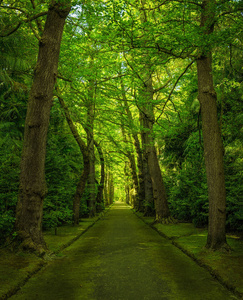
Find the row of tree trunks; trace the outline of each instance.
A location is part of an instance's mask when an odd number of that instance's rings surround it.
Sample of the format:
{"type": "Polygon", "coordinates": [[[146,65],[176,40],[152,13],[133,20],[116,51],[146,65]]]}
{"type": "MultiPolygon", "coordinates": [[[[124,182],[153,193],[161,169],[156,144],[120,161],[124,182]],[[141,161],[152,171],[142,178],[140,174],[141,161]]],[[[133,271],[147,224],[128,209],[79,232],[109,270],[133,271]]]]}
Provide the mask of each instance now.
{"type": "MultiPolygon", "coordinates": [[[[143,166],[143,157],[139,139],[138,137],[138,133],[133,129],[132,130],[132,135],[134,147],[136,151],[137,157],[137,163],[138,173],[137,178],[138,176],[137,191],[137,197],[136,206],[135,208],[139,211],[143,211],[143,207],[145,196],[145,184],[143,166]]],[[[123,99],[123,101],[125,109],[129,124],[133,128],[135,127],[131,111],[130,110],[127,99],[123,82],[121,77],[121,84],[123,99]]],[[[136,166],[135,169],[136,171],[136,166]]]]}
{"type": "MultiPolygon", "coordinates": [[[[136,162],[135,157],[133,152],[133,148],[132,150],[128,149],[131,147],[128,147],[128,148],[125,153],[125,154],[127,157],[129,162],[129,166],[131,173],[132,180],[133,184],[132,183],[133,189],[133,201],[132,206],[137,209],[139,205],[139,200],[138,196],[139,192],[139,184],[138,180],[136,162]]],[[[130,133],[126,134],[124,126],[121,127],[122,131],[123,139],[124,143],[128,145],[132,145],[131,138],[129,134],[130,133]]]]}
{"type": "Polygon", "coordinates": [[[81,138],[73,122],[69,113],[68,107],[65,104],[64,100],[59,96],[58,98],[61,105],[63,109],[65,114],[66,120],[73,135],[78,145],[83,156],[83,170],[78,183],[74,197],[73,204],[73,221],[74,225],[79,225],[80,205],[81,199],[85,189],[86,183],[88,179],[90,166],[89,153],[88,147],[87,147],[85,143],[81,138]]]}
{"type": "Polygon", "coordinates": [[[43,237],[42,230],[43,203],[47,190],[45,179],[45,169],[46,147],[47,134],[52,103],[54,85],[56,81],[60,48],[63,30],[66,18],[70,11],[70,1],[62,1],[62,3],[52,1],[50,6],[48,12],[42,37],[39,43],[39,51],[32,87],[30,92],[25,123],[24,142],[21,160],[20,187],[19,188],[18,202],[16,210],[16,219],[15,228],[22,243],[23,248],[31,249],[43,254],[48,249],[43,237]]]}

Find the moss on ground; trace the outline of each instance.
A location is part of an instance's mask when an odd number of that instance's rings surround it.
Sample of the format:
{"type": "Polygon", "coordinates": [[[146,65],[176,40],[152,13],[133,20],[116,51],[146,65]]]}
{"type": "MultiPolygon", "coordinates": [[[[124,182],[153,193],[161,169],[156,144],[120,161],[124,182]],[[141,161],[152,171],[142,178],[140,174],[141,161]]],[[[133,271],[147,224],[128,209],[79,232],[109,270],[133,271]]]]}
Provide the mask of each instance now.
{"type": "MultiPolygon", "coordinates": [[[[47,262],[33,254],[21,252],[16,253],[12,252],[8,249],[0,249],[0,299],[6,299],[17,291],[30,277],[41,269],[47,262]]],[[[56,253],[57,255],[61,255],[60,251],[71,244],[91,226],[97,221],[98,217],[82,220],[79,226],[68,225],[57,228],[57,236],[54,229],[44,232],[45,240],[47,244],[50,251],[56,253]]]]}
{"type": "Polygon", "coordinates": [[[198,263],[206,268],[227,287],[235,292],[239,296],[243,298],[243,241],[239,236],[231,234],[227,235],[227,241],[232,250],[230,253],[226,253],[219,251],[214,252],[206,250],[205,248],[207,236],[207,230],[204,228],[195,228],[193,224],[189,223],[182,223],[163,225],[165,224],[157,224],[153,225],[153,217],[143,217],[141,213],[135,213],[148,224],[154,228],[164,236],[172,240],[173,243],[188,255],[195,259],[198,263]]]}

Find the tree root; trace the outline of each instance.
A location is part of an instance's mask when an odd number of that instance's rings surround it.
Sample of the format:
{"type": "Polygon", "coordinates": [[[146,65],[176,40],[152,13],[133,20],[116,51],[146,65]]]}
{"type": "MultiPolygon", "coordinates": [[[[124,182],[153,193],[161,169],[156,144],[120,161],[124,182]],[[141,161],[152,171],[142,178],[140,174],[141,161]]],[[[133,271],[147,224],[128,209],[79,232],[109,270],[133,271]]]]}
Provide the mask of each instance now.
{"type": "Polygon", "coordinates": [[[205,249],[207,249],[207,250],[212,252],[219,251],[225,253],[229,253],[233,251],[231,247],[226,243],[225,243],[220,246],[214,246],[216,245],[208,246],[206,245],[205,249]]]}
{"type": "Polygon", "coordinates": [[[176,224],[178,223],[178,219],[177,221],[174,217],[170,216],[169,217],[161,218],[158,219],[157,217],[153,223],[153,225],[156,224],[162,224],[166,225],[171,224],[176,224]]]}
{"type": "Polygon", "coordinates": [[[30,235],[24,231],[19,231],[17,232],[17,236],[14,240],[11,246],[11,250],[16,251],[24,251],[32,253],[40,257],[44,257],[44,256],[48,251],[47,247],[44,241],[43,240],[43,244],[38,243],[34,242],[30,235]]]}

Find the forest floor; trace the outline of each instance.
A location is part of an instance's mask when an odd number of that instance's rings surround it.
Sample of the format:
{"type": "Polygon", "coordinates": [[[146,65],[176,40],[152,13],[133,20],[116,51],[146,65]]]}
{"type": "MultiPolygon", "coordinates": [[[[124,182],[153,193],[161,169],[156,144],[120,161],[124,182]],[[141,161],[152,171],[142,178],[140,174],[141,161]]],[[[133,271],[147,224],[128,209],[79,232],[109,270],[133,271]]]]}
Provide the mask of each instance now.
{"type": "Polygon", "coordinates": [[[228,242],[235,251],[229,254],[223,253],[208,253],[202,249],[206,238],[206,231],[202,229],[195,229],[191,224],[161,225],[156,225],[155,228],[162,236],[148,226],[153,223],[153,218],[145,218],[136,213],[142,220],[138,218],[129,207],[123,203],[115,203],[107,213],[101,215],[101,219],[97,218],[82,221],[79,227],[65,226],[58,228],[56,236],[53,231],[45,232],[45,238],[50,249],[56,253],[55,259],[43,260],[29,254],[21,253],[15,254],[3,249],[0,250],[0,299],[23,299],[27,300],[38,299],[52,300],[67,299],[74,300],[78,299],[87,300],[97,299],[102,300],[130,300],[142,299],[146,300],[171,299],[185,300],[194,299],[212,299],[216,300],[239,299],[242,292],[242,260],[243,256],[242,241],[233,236],[229,237],[228,242]],[[210,275],[211,271],[224,284],[222,285],[210,275]],[[228,288],[233,289],[236,293],[231,293],[228,288]],[[205,267],[200,267],[199,263],[205,267]]]}

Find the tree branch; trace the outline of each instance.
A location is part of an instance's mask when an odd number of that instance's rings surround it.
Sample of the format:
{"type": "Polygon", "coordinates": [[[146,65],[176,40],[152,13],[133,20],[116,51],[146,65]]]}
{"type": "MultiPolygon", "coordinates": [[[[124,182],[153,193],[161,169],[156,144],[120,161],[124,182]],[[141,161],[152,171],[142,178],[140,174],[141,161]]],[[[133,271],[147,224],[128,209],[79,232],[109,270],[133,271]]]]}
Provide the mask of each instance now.
{"type": "MultiPolygon", "coordinates": [[[[42,12],[35,15],[31,17],[19,22],[16,27],[12,29],[8,32],[4,34],[0,34],[0,37],[6,37],[12,34],[19,29],[20,26],[24,23],[28,23],[42,16],[47,15],[47,11],[43,12],[42,12]]],[[[2,7],[6,8],[10,8],[11,7],[1,6],[2,7]]]]}
{"type": "Polygon", "coordinates": [[[182,73],[177,79],[167,99],[162,109],[162,111],[159,116],[156,120],[155,122],[157,123],[157,122],[163,113],[166,106],[169,101],[171,101],[171,102],[174,108],[175,108],[174,104],[171,100],[171,98],[170,100],[171,96],[175,89],[178,83],[182,76],[186,73],[188,69],[195,61],[194,59],[185,69],[182,73]]]}

